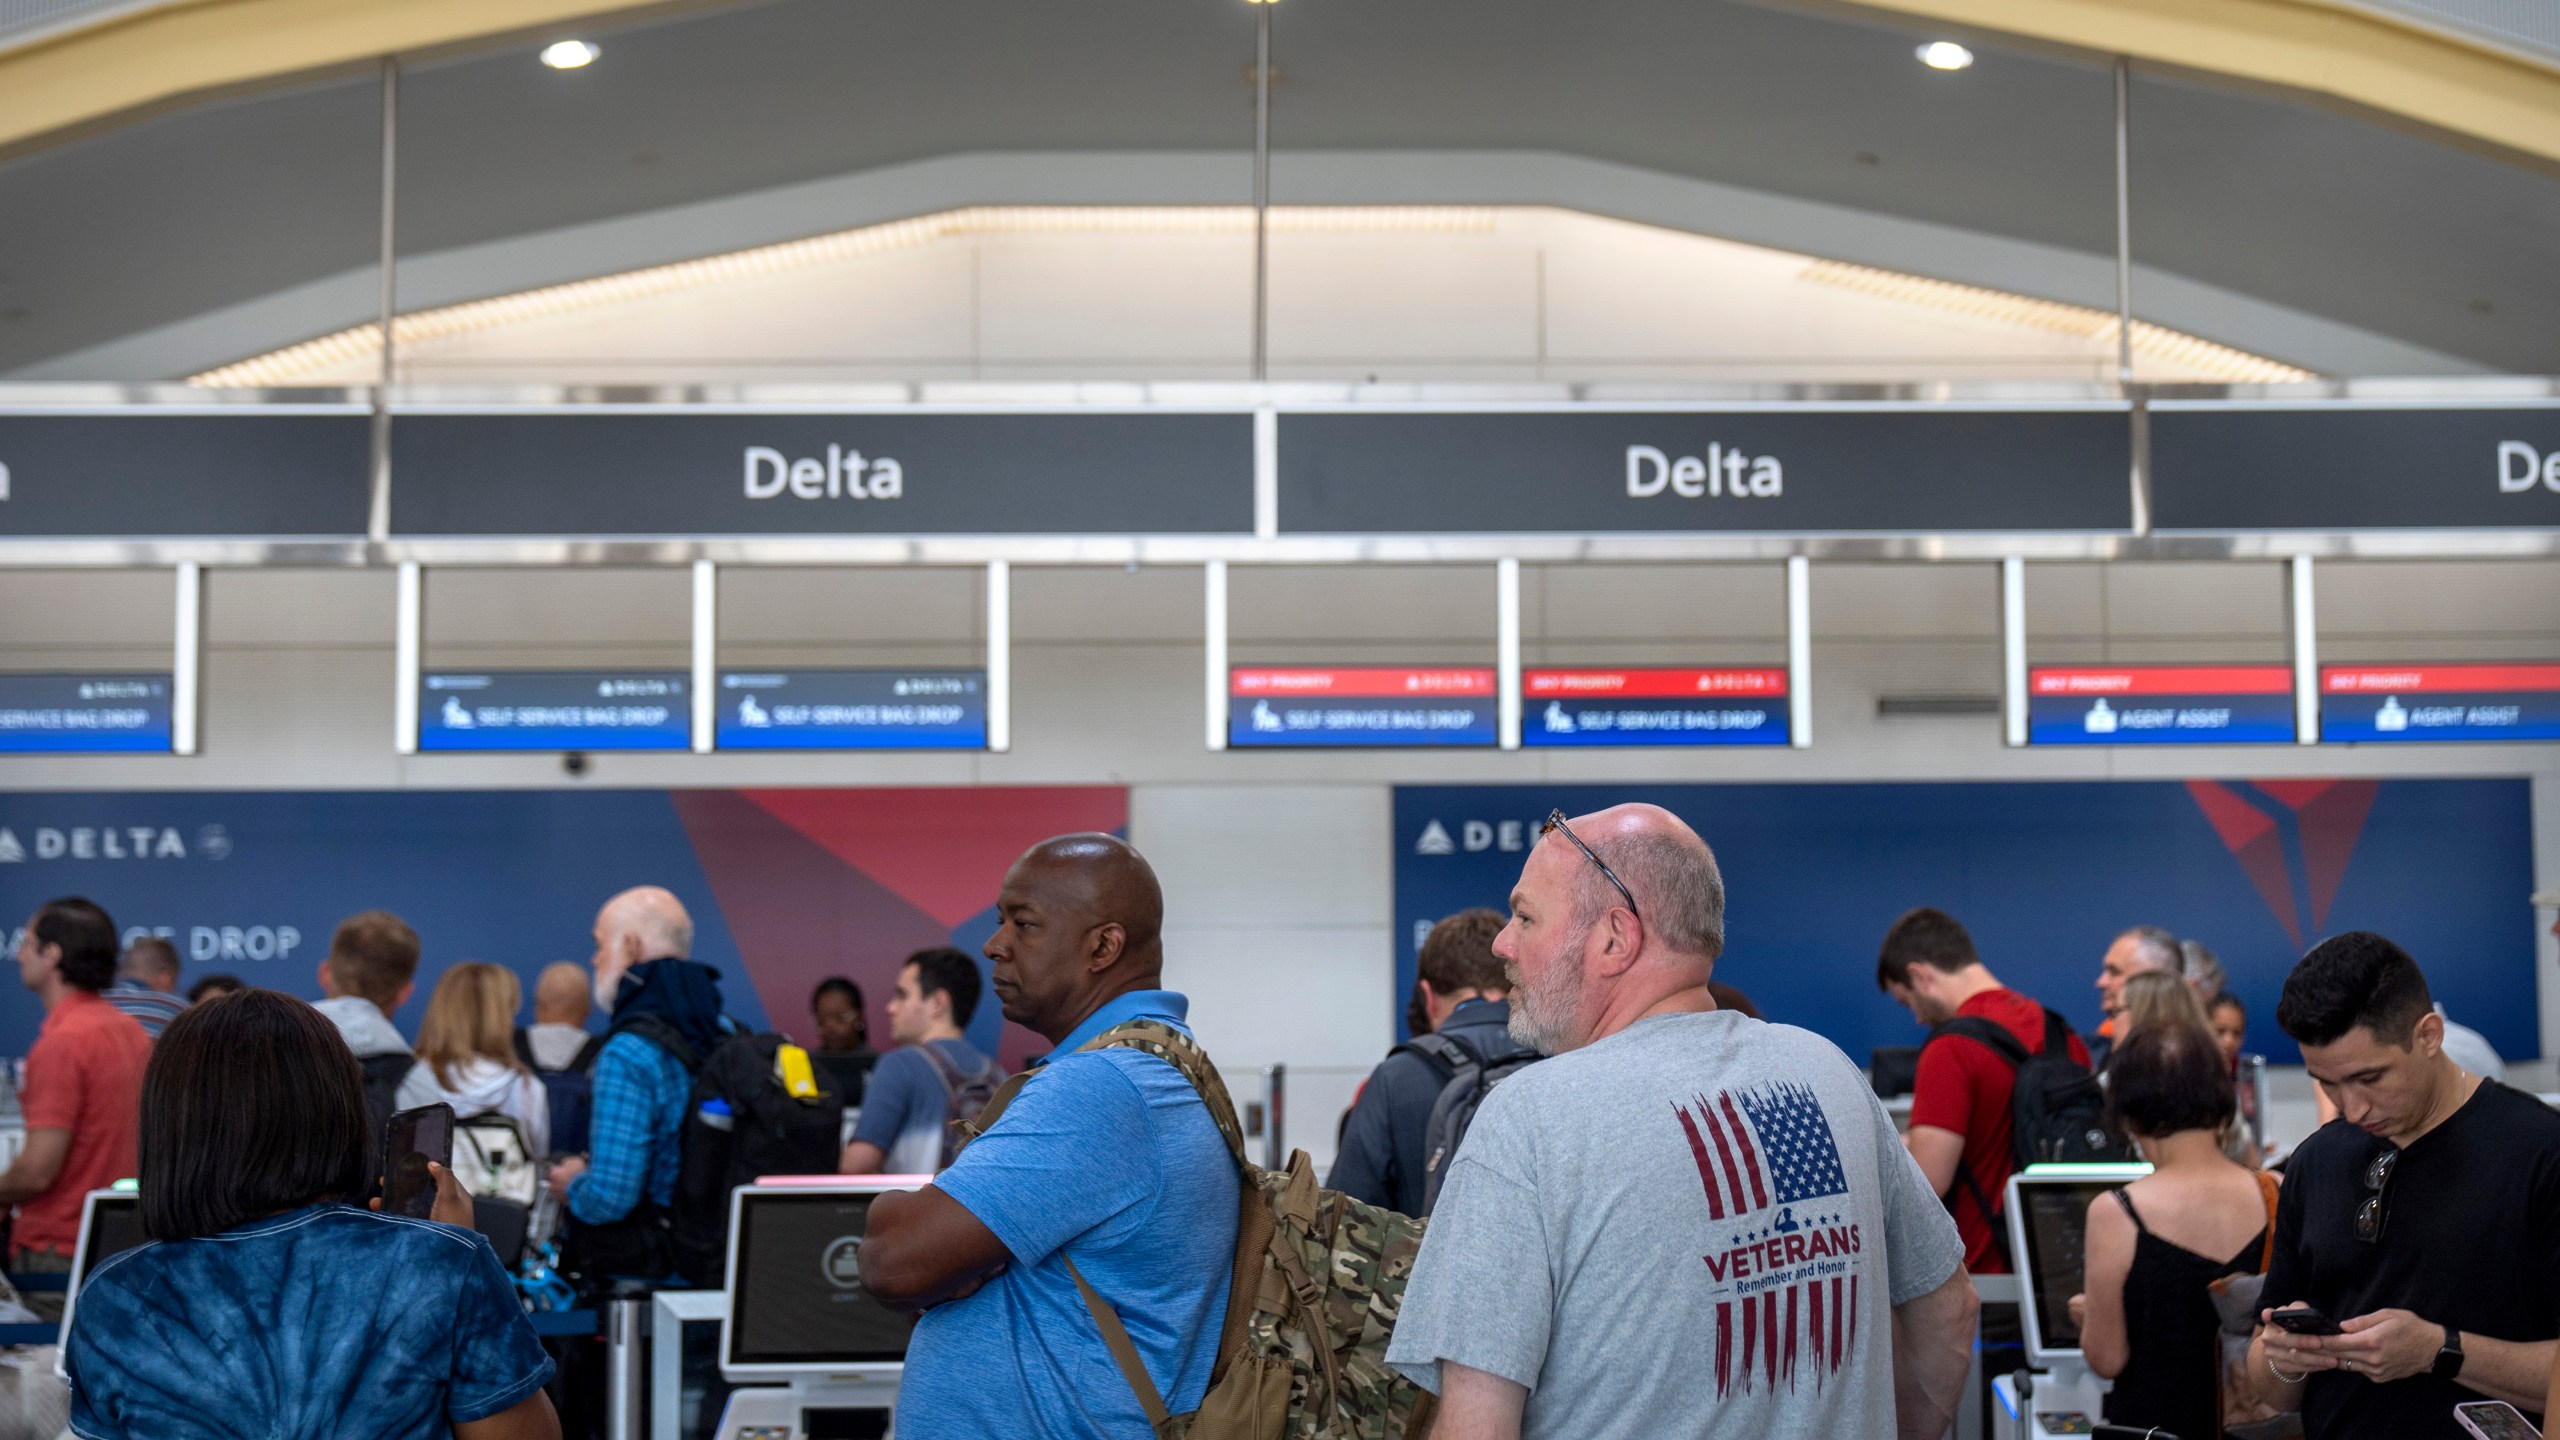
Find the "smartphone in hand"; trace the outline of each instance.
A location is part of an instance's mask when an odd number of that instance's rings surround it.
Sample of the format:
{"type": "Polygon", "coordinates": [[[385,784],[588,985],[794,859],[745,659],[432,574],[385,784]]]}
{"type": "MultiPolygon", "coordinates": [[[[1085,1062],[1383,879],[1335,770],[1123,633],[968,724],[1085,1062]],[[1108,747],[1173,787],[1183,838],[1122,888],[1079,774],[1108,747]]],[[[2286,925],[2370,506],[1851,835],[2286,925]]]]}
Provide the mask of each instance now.
{"type": "Polygon", "coordinates": [[[387,1121],[383,1147],[382,1212],[430,1219],[438,1188],[429,1167],[430,1162],[450,1168],[455,1117],[450,1105],[438,1103],[394,1113],[387,1121]]]}
{"type": "Polygon", "coordinates": [[[2343,1333],[2338,1324],[2316,1308],[2306,1306],[2274,1311],[2268,1317],[2273,1324],[2293,1334],[2315,1336],[2333,1336],[2343,1333]]]}
{"type": "Polygon", "coordinates": [[[2465,1431],[2479,1440],[2540,1440],[2540,1434],[2520,1412],[2504,1402],[2480,1401],[2458,1404],[2454,1410],[2455,1418],[2465,1431]]]}

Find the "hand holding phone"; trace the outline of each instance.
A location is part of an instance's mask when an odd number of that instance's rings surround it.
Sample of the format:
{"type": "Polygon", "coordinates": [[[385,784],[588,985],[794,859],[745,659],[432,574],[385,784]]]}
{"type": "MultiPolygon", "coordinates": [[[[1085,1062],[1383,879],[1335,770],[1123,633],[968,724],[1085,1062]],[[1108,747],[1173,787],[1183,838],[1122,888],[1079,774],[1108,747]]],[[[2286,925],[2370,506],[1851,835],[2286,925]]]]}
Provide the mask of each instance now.
{"type": "Polygon", "coordinates": [[[394,1113],[387,1122],[383,1141],[382,1212],[422,1219],[433,1218],[440,1185],[429,1164],[450,1170],[455,1115],[450,1105],[439,1103],[394,1113]]]}

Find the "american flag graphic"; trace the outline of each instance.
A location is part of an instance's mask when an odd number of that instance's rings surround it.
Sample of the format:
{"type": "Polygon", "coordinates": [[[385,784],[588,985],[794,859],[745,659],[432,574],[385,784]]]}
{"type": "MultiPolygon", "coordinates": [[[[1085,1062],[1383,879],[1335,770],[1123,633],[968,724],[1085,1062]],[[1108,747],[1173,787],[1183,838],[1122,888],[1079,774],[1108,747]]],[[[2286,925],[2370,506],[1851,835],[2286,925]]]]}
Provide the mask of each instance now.
{"type": "Polygon", "coordinates": [[[1800,1375],[1810,1375],[1817,1386],[1839,1371],[1854,1346],[1859,1293],[1857,1226],[1811,1202],[1847,1194],[1848,1186],[1834,1137],[1813,1090],[1782,1084],[1761,1089],[1698,1097],[1694,1106],[1674,1106],[1702,1182],[1709,1217],[1726,1249],[1703,1258],[1718,1289],[1732,1296],[1716,1301],[1715,1370],[1719,1395],[1796,1385],[1800,1375]]]}

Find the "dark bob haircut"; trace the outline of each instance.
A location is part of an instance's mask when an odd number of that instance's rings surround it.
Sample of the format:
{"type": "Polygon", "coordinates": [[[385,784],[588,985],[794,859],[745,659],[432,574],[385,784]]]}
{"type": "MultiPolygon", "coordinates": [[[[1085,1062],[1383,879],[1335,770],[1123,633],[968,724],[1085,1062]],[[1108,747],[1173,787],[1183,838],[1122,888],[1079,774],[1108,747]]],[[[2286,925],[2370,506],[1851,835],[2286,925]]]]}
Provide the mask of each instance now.
{"type": "Polygon", "coordinates": [[[353,1201],[365,1188],[370,1127],[359,1066],[334,1025],[306,1002],[270,989],[247,989],[214,1003],[193,1006],[173,1020],[154,1047],[144,1079],[140,1110],[139,1199],[144,1230],[155,1240],[170,1241],[215,1234],[263,1217],[326,1200],[353,1201]]]}
{"type": "Polygon", "coordinates": [[[118,942],[115,924],[101,906],[83,897],[73,896],[49,901],[35,913],[30,927],[39,943],[60,947],[58,971],[65,984],[93,993],[105,990],[114,980],[118,962],[118,942]]]}
{"type": "Polygon", "coordinates": [[[2236,1089],[2210,1033],[2190,1024],[2163,1023],[2135,1028],[2114,1050],[2108,1064],[2108,1112],[2115,1126],[2131,1136],[2154,1139],[2190,1130],[2217,1131],[2236,1116],[2236,1089]]]}
{"type": "Polygon", "coordinates": [[[2276,1015],[2279,1027],[2299,1044],[2326,1046],[2360,1025],[2382,1043],[2409,1049],[2416,1023],[2433,1009],[2426,979],[2414,960],[2398,945],[2378,933],[2357,931],[2331,937],[2314,946],[2293,969],[2282,990],[2276,1015]]]}
{"type": "Polygon", "coordinates": [[[983,980],[976,961],[960,950],[950,947],[933,947],[913,953],[904,963],[915,967],[918,973],[917,993],[920,999],[939,991],[949,996],[951,1020],[954,1025],[965,1028],[974,1014],[981,995],[983,980]]]}
{"type": "Polygon", "coordinates": [[[1908,911],[1891,925],[1880,947],[1877,975],[1879,991],[1894,985],[1907,985],[1911,967],[1919,963],[1944,974],[1956,974],[1981,961],[1967,929],[1951,915],[1929,906],[1908,911]]]}
{"type": "Polygon", "coordinates": [[[819,982],[812,992],[810,1003],[813,1010],[820,999],[831,993],[842,995],[855,1011],[867,1014],[867,1006],[864,995],[855,981],[843,976],[831,976],[819,982]]]}

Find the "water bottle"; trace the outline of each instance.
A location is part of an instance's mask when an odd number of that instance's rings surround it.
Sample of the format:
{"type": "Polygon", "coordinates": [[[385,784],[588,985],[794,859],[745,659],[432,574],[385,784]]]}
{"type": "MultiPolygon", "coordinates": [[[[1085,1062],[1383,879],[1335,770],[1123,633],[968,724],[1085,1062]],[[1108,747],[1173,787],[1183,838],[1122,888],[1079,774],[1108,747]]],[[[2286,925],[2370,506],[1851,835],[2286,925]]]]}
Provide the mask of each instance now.
{"type": "Polygon", "coordinates": [[[713,1129],[726,1132],[734,1128],[734,1111],[725,1099],[714,1097],[703,1102],[698,1113],[703,1123],[713,1129]]]}

